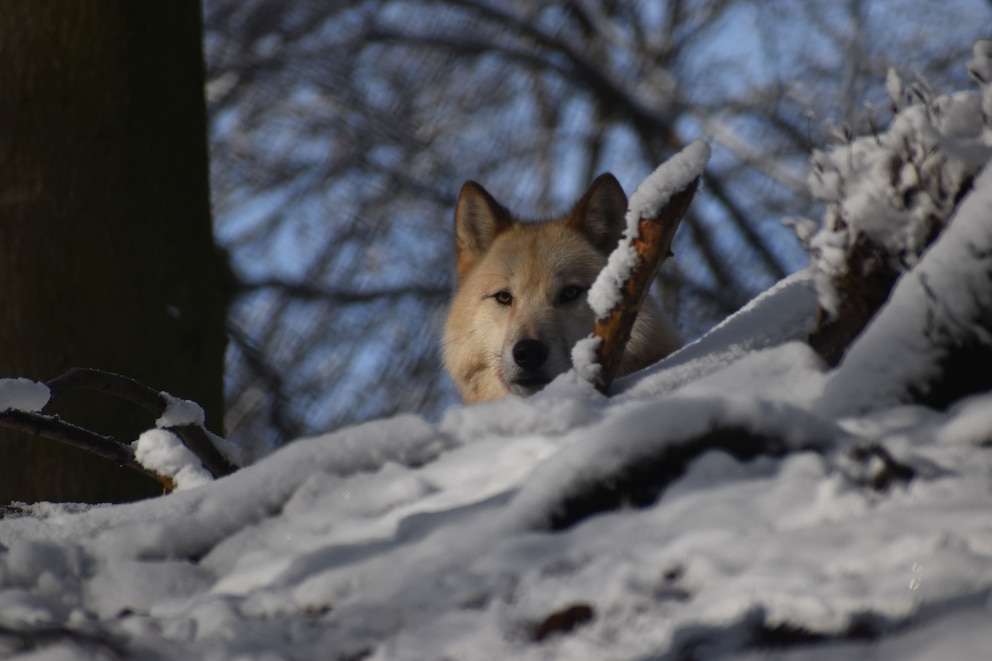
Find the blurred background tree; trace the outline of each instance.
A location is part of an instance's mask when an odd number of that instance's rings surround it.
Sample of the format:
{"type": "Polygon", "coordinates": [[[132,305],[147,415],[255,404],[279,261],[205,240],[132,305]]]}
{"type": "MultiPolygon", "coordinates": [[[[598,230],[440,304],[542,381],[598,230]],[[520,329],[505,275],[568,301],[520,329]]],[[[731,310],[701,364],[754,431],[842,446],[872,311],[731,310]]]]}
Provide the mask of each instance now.
{"type": "MultiPolygon", "coordinates": [[[[211,429],[222,431],[227,265],[213,242],[209,201],[201,6],[198,0],[172,0],[166,3],[54,0],[0,0],[0,376],[50,380],[71,367],[90,367],[119,372],[203,405],[211,429]]],[[[0,505],[16,500],[121,501],[162,493],[160,483],[101,458],[48,440],[0,429],[0,505]]],[[[59,398],[51,412],[94,431],[128,442],[154,423],[147,415],[94,392],[73,392],[59,398]]]]}
{"type": "Polygon", "coordinates": [[[992,26],[992,4],[985,0],[830,0],[823,2],[720,0],[574,0],[551,4],[524,0],[348,1],[204,0],[213,191],[217,237],[231,253],[239,285],[229,319],[226,431],[256,456],[292,438],[406,410],[434,415],[458,399],[439,367],[437,339],[453,279],[452,207],[463,180],[474,178],[518,212],[538,215],[559,212],[577,198],[597,173],[611,170],[629,192],[677,148],[702,135],[715,149],[710,169],[661,275],[658,292],[689,341],[781,277],[805,265],[807,258],[790,231],[779,225],[785,216],[816,214],[805,186],[809,149],[886,122],[889,112],[881,81],[891,65],[925,89],[950,90],[968,87],[964,67],[972,43],[992,26]]]}

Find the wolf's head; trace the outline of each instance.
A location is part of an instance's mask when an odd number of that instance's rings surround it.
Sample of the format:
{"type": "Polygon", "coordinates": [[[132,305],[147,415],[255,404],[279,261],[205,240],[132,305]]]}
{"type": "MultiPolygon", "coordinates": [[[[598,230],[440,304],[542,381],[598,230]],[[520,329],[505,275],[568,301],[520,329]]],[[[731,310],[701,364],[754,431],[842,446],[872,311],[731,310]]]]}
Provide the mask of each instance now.
{"type": "MultiPolygon", "coordinates": [[[[610,173],[599,176],[568,214],[552,221],[521,222],[479,185],[468,181],[461,190],[455,214],[458,286],[450,310],[444,333],[444,363],[467,403],[494,399],[510,394],[530,395],[570,368],[572,345],[592,331],[595,321],[585,295],[623,234],[627,199],[617,180],[610,173]]],[[[660,351],[638,349],[637,328],[630,349],[656,360],[676,346],[673,334],[660,351]]],[[[650,310],[651,323],[659,321],[650,310]]]]}

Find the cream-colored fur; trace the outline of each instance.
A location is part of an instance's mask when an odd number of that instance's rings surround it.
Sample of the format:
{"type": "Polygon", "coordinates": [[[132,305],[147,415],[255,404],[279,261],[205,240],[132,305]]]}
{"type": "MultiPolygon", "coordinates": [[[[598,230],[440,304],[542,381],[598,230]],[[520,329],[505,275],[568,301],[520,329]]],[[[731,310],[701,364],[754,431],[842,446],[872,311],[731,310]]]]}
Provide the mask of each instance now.
{"type": "MultiPolygon", "coordinates": [[[[444,331],[444,363],[466,402],[493,400],[510,394],[529,395],[539,390],[551,380],[571,368],[571,349],[577,341],[591,334],[595,319],[586,299],[587,292],[622,235],[627,201],[620,185],[611,174],[599,176],[568,215],[548,222],[522,222],[499,204],[477,183],[467,182],[460,193],[455,215],[458,284],[444,331]]],[[[676,333],[650,296],[642,306],[618,374],[626,374],[656,362],[680,346],[676,333]]]]}

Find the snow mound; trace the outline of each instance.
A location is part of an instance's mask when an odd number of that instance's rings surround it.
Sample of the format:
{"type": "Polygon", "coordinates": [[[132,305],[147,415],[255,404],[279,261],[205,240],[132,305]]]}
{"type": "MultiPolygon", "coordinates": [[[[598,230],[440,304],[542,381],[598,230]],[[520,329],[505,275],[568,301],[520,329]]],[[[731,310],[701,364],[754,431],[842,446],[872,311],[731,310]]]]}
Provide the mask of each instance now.
{"type": "MultiPolygon", "coordinates": [[[[963,199],[948,226],[915,268],[904,276],[893,290],[889,300],[850,348],[842,363],[826,383],[822,405],[835,413],[861,411],[897,404],[918,395],[936,406],[944,406],[954,394],[954,383],[941,388],[952,388],[949,395],[935,393],[934,381],[947,355],[967,349],[992,346],[992,221],[992,168],[987,167],[974,180],[974,190],[963,199]]],[[[969,371],[974,374],[972,387],[988,375],[981,356],[977,354],[969,371]]]]}

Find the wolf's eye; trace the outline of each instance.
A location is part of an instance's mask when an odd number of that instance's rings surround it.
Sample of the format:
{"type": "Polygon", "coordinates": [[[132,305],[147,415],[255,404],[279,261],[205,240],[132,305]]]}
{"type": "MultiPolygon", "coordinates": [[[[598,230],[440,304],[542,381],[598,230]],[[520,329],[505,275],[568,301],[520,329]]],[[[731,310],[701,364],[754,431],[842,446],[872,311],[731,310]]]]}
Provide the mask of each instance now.
{"type": "Polygon", "coordinates": [[[500,305],[508,306],[511,305],[513,298],[509,292],[503,290],[496,293],[493,297],[500,305]]]}
{"type": "Polygon", "coordinates": [[[568,286],[563,289],[560,294],[560,301],[564,303],[571,302],[579,298],[579,296],[583,293],[583,289],[577,286],[571,285],[573,286],[568,286]]]}

